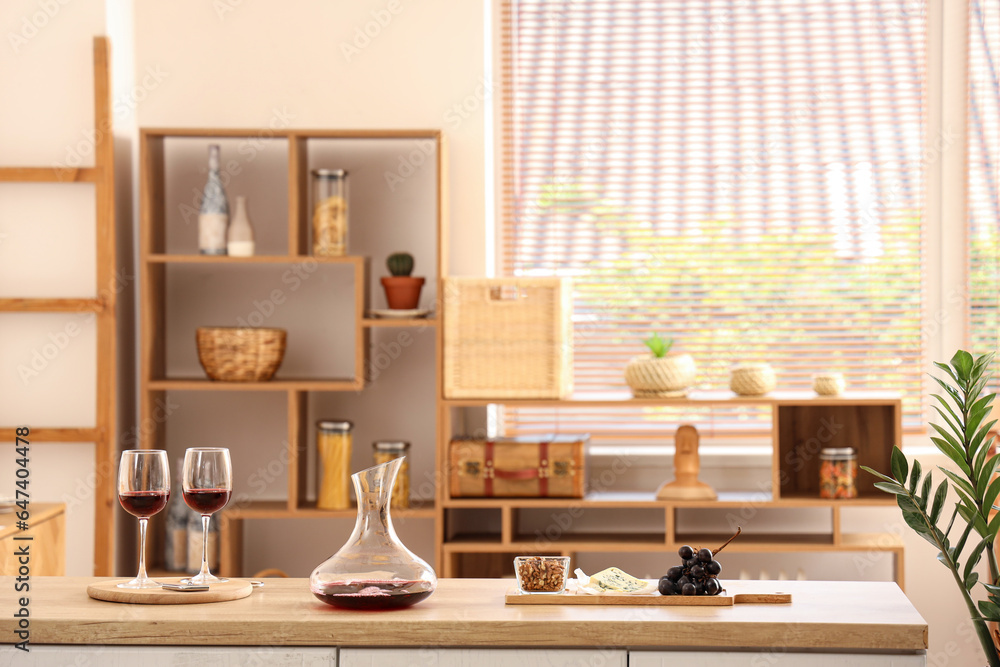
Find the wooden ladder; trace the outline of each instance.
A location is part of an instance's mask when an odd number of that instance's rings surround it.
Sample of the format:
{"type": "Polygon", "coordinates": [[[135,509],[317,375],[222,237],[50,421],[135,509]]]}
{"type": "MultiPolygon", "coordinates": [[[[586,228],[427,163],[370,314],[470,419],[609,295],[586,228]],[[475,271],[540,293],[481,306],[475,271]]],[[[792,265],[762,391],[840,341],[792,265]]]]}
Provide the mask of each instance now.
{"type": "MultiPolygon", "coordinates": [[[[42,167],[0,167],[0,183],[93,183],[96,189],[96,298],[0,298],[0,313],[63,313],[90,312],[95,314],[97,339],[96,394],[96,415],[94,428],[64,427],[30,429],[31,442],[91,442],[95,444],[95,477],[94,576],[111,576],[114,568],[114,514],[116,471],[114,463],[116,350],[116,304],[115,273],[116,259],[114,201],[114,164],[110,82],[109,44],[106,37],[95,37],[93,46],[94,82],[95,166],[82,168],[42,167]]],[[[16,427],[0,427],[0,442],[15,442],[16,427]]]]}

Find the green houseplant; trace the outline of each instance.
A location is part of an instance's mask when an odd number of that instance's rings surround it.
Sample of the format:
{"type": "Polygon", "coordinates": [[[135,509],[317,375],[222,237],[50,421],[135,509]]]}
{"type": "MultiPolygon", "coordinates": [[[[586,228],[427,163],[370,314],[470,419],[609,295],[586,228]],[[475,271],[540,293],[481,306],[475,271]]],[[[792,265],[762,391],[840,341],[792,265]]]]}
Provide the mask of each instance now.
{"type": "Polygon", "coordinates": [[[661,397],[684,396],[696,377],[695,363],[689,354],[672,353],[673,338],[661,338],[657,332],[643,342],[650,351],[649,355],[634,357],[627,365],[624,373],[626,382],[636,397],[661,397]]]}
{"type": "Polygon", "coordinates": [[[1000,492],[1000,478],[992,479],[1000,463],[1000,455],[989,455],[993,439],[988,435],[997,420],[987,421],[995,394],[983,394],[991,377],[989,367],[994,355],[988,354],[975,358],[967,351],[958,351],[947,365],[936,361],[935,366],[945,372],[946,378],[933,377],[945,394],[934,394],[935,407],[944,425],[930,423],[936,434],[931,441],[958,467],[957,471],[939,467],[946,478],[934,489],[930,471],[924,476],[919,461],[909,462],[898,447],[894,447],[890,461],[890,476],[862,466],[864,470],[880,479],[874,486],[894,495],[907,525],[938,549],[938,560],[950,570],[967,607],[984,652],[991,666],[1000,667],[1000,659],[988,622],[1000,622],[1000,579],[994,545],[1000,524],[1000,512],[990,520],[990,511],[1000,492]],[[989,568],[989,582],[981,582],[975,568],[985,553],[989,568]],[[948,518],[944,508],[950,481],[958,499],[948,518]],[[981,583],[987,594],[984,600],[974,601],[973,593],[977,583],[981,583]]]}
{"type": "Polygon", "coordinates": [[[414,267],[414,260],[411,254],[403,252],[399,252],[389,255],[386,264],[391,276],[381,278],[381,283],[385,292],[389,309],[408,310],[418,308],[420,295],[425,279],[421,277],[410,277],[414,267]]]}

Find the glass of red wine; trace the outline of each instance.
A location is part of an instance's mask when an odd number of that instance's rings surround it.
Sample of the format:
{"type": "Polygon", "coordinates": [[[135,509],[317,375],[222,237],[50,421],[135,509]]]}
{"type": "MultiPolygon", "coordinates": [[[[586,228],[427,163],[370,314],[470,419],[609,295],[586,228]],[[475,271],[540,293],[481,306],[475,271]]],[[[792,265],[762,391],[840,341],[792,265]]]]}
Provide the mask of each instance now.
{"type": "Polygon", "coordinates": [[[121,455],[118,480],[118,492],[120,504],[126,511],[139,519],[140,530],[139,569],[136,579],[116,585],[121,588],[137,589],[160,588],[160,584],[148,577],[145,565],[145,543],[148,518],[161,511],[168,503],[170,488],[169,467],[166,450],[126,450],[121,455]]]}
{"type": "Polygon", "coordinates": [[[216,577],[210,573],[208,561],[208,537],[211,515],[225,507],[229,501],[232,491],[232,468],[229,450],[225,448],[190,448],[186,450],[183,469],[183,497],[188,506],[202,515],[203,532],[203,555],[200,573],[182,581],[197,584],[225,583],[228,579],[216,577]]]}

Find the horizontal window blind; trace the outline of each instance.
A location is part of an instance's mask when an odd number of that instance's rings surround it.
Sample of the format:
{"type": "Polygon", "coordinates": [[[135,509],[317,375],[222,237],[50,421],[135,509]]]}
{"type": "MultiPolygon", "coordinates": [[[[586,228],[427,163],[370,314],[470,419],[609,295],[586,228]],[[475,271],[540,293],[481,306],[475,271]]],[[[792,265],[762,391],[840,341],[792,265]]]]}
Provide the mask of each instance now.
{"type": "MultiPolygon", "coordinates": [[[[998,350],[1000,331],[1000,247],[997,242],[1000,231],[1000,188],[1000,82],[998,78],[1000,51],[1000,4],[983,0],[970,0],[969,9],[968,67],[967,197],[969,232],[969,305],[971,344],[976,355],[998,350]]],[[[1000,381],[996,377],[1000,364],[995,364],[993,390],[997,391],[1000,381]]]]}
{"type": "MultiPolygon", "coordinates": [[[[575,392],[626,391],[622,370],[630,358],[646,351],[641,341],[654,331],[676,339],[675,349],[693,354],[699,367],[698,389],[727,389],[729,369],[735,362],[766,361],[776,367],[780,388],[809,390],[814,372],[841,371],[852,389],[895,390],[904,393],[905,422],[914,427],[922,421],[921,240],[925,24],[924,3],[911,0],[756,0],[504,0],[502,15],[503,108],[501,266],[507,276],[571,276],[575,283],[575,392]]],[[[645,435],[691,420],[710,435],[769,430],[769,411],[750,408],[705,411],[686,408],[591,408],[577,410],[519,407],[504,410],[504,431],[515,434],[578,430],[609,436],[645,435]]]]}

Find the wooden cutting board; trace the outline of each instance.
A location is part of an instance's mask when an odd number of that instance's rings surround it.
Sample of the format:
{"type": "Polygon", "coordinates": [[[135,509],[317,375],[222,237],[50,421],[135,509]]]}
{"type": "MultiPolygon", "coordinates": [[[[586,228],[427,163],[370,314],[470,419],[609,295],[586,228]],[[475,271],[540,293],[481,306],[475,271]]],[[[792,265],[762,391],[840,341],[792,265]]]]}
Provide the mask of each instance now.
{"type": "Polygon", "coordinates": [[[522,594],[515,588],[508,590],[504,600],[507,605],[603,605],[626,606],[714,606],[723,607],[738,604],[789,604],[793,601],[790,593],[777,592],[773,593],[749,592],[741,592],[740,581],[722,582],[728,592],[715,596],[663,596],[656,592],[645,595],[626,595],[622,594],[592,595],[567,592],[560,594],[522,594]]]}
{"type": "MultiPolygon", "coordinates": [[[[116,579],[88,585],[87,594],[94,599],[112,602],[140,604],[192,604],[222,602],[244,598],[252,594],[253,586],[249,580],[231,579],[227,582],[210,585],[210,591],[172,591],[160,588],[146,589],[128,589],[118,588],[116,584],[129,580],[116,579]]],[[[158,583],[179,583],[181,578],[155,578],[158,583]]]]}

